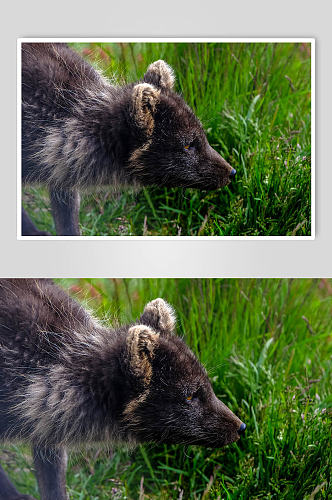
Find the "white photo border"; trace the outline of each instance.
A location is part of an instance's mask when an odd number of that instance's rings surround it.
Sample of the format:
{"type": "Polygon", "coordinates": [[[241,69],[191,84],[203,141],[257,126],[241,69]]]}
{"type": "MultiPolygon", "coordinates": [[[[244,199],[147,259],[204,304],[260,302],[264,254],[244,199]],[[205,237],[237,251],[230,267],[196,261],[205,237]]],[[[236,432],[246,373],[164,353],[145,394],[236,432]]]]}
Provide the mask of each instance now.
{"type": "Polygon", "coordinates": [[[296,37],[292,38],[284,37],[239,37],[235,38],[229,37],[225,38],[217,37],[176,37],[171,36],[167,37],[95,37],[33,37],[17,39],[17,240],[50,240],[54,241],[67,240],[92,240],[103,241],[126,240],[133,241],[142,240],[146,241],[173,240],[182,241],[189,240],[208,241],[247,240],[293,240],[297,241],[304,240],[315,240],[316,235],[315,212],[315,165],[316,161],[315,140],[315,68],[315,38],[307,37],[296,37]],[[228,43],[310,43],[311,47],[311,234],[307,236],[55,236],[22,236],[21,232],[22,214],[21,205],[22,207],[21,147],[21,46],[24,42],[29,43],[92,43],[96,42],[103,43],[117,43],[121,42],[142,43],[228,43]]]}

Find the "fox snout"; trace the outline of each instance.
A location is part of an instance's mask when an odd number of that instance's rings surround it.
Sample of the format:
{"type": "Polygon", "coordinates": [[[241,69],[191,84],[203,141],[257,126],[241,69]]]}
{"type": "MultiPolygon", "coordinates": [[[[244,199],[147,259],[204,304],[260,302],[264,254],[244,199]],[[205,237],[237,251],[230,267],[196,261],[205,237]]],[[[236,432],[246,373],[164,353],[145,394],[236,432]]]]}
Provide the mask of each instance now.
{"type": "Polygon", "coordinates": [[[226,434],[226,438],[223,444],[224,445],[230,444],[239,440],[239,439],[244,437],[245,432],[246,428],[246,424],[242,422],[241,423],[241,424],[234,429],[234,428],[229,432],[226,434]]]}
{"type": "Polygon", "coordinates": [[[247,427],[245,423],[241,422],[240,426],[237,427],[235,431],[234,430],[230,433],[229,433],[225,442],[224,445],[230,444],[237,441],[241,438],[243,438],[247,427]]]}
{"type": "Polygon", "coordinates": [[[210,160],[210,164],[212,168],[212,172],[214,173],[214,179],[211,183],[210,189],[214,189],[228,185],[235,177],[237,172],[220,154],[209,145],[209,149],[208,153],[210,160]]]}
{"type": "Polygon", "coordinates": [[[218,400],[218,405],[220,414],[222,421],[222,426],[225,431],[223,434],[224,440],[224,445],[234,442],[239,441],[240,437],[244,435],[246,428],[246,424],[239,419],[222,401],[218,400]]]}

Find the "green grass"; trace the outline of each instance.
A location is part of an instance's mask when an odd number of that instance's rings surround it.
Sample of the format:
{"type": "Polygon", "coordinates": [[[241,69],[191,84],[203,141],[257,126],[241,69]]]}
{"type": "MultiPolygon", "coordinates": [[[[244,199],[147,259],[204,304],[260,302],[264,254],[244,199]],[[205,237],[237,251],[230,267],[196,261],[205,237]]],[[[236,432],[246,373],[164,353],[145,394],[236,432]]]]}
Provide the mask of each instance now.
{"type": "MultiPolygon", "coordinates": [[[[80,279],[56,280],[101,317],[126,322],[138,317],[147,301],[162,295],[175,307],[178,317],[178,333],[183,336],[207,368],[216,393],[248,426],[244,439],[223,449],[212,450],[198,447],[168,446],[142,446],[131,452],[115,449],[107,452],[89,451],[71,457],[67,480],[71,500],[105,500],[110,498],[151,500],[172,499],[303,499],[310,500],[327,499],[331,493],[330,488],[331,455],[330,442],[331,374],[332,280],[286,279],[213,279],[209,280],[171,279],[80,279]]],[[[31,461],[25,448],[18,448],[18,458],[13,458],[15,449],[8,447],[0,453],[7,457],[7,469],[20,489],[37,497],[36,484],[31,471],[31,461]]]]}
{"type": "MultiPolygon", "coordinates": [[[[304,236],[311,234],[311,108],[310,44],[300,43],[207,43],[196,44],[154,43],[99,44],[71,44],[74,48],[104,71],[106,75],[121,83],[134,81],[142,77],[147,67],[152,61],[163,58],[174,68],[177,79],[176,88],[201,120],[211,145],[227,159],[238,172],[235,182],[229,187],[211,192],[177,188],[148,188],[134,194],[128,191],[115,196],[100,194],[85,197],[79,220],[83,235],[199,235],[203,236],[230,235],[287,235],[304,236]]],[[[44,191],[33,189],[24,197],[24,204],[38,227],[54,230],[44,191]]]]}

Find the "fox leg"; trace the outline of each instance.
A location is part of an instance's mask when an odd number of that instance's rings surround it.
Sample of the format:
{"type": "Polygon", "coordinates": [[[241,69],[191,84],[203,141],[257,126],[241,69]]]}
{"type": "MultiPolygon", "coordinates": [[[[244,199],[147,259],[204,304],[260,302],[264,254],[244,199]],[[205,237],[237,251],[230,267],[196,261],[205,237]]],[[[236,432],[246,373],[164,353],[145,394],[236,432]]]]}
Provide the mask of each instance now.
{"type": "Polygon", "coordinates": [[[2,467],[0,465],[0,500],[34,500],[34,498],[28,495],[24,495],[19,493],[9,479],[6,474],[2,467]]]}
{"type": "Polygon", "coordinates": [[[50,192],[51,205],[56,228],[57,235],[61,236],[69,235],[76,236],[80,236],[79,221],[80,198],[78,190],[51,189],[50,192]]]}
{"type": "Polygon", "coordinates": [[[66,493],[66,478],[67,456],[66,450],[63,448],[42,448],[34,447],[33,452],[34,458],[34,462],[41,500],[66,500],[69,498],[66,493]]]}
{"type": "Polygon", "coordinates": [[[22,236],[45,236],[50,234],[44,231],[39,231],[33,223],[24,209],[23,207],[22,210],[22,223],[21,232],[22,236]]]}

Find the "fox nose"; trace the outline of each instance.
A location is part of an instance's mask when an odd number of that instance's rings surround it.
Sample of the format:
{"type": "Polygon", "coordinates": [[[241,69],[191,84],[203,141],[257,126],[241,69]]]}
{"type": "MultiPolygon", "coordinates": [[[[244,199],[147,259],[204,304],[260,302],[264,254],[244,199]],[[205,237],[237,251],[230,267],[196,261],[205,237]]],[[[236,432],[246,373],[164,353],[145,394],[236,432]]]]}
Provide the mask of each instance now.
{"type": "Polygon", "coordinates": [[[236,176],[236,171],[233,167],[230,173],[230,177],[233,178],[236,176]]]}
{"type": "Polygon", "coordinates": [[[245,433],[246,428],[246,424],[242,423],[241,424],[238,430],[238,434],[241,435],[245,433]]]}

